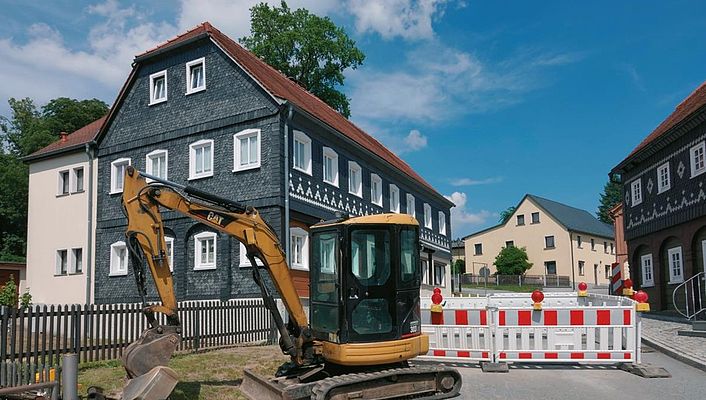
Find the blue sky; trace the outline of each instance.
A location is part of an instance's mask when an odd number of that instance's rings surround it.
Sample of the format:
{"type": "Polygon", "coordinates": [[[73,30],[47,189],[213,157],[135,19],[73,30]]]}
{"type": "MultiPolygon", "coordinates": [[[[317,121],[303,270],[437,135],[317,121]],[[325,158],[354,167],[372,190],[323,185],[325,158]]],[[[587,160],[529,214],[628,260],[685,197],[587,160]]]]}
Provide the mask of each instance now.
{"type": "MultiPolygon", "coordinates": [[[[455,200],[452,224],[454,238],[497,223],[499,211],[517,203],[525,193],[535,194],[594,212],[609,170],[619,162],[694,89],[706,80],[706,2],[694,1],[613,1],[569,2],[401,0],[377,1],[299,0],[288,3],[330,17],[353,37],[367,56],[363,67],[347,73],[345,91],[352,100],[352,120],[394,150],[443,194],[455,200]]],[[[7,98],[30,96],[41,104],[54,97],[99,98],[111,104],[129,71],[133,56],[207,19],[235,39],[248,33],[250,0],[184,0],[172,2],[64,1],[35,2],[2,0],[0,4],[0,75],[5,78],[0,88],[0,114],[8,115],[7,98]]]]}

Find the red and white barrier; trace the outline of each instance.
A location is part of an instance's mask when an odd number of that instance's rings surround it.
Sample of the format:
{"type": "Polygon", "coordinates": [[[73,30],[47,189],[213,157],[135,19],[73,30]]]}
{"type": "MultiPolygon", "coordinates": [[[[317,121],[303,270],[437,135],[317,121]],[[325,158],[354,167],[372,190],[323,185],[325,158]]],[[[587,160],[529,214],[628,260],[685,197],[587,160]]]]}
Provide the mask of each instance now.
{"type": "Polygon", "coordinates": [[[421,359],[447,361],[538,362],[634,363],[640,363],[640,322],[635,301],[624,297],[589,294],[579,297],[577,293],[548,293],[539,306],[526,294],[496,294],[485,297],[453,298],[442,304],[442,311],[433,316],[428,298],[422,300],[422,331],[430,337],[430,351],[421,359]]]}

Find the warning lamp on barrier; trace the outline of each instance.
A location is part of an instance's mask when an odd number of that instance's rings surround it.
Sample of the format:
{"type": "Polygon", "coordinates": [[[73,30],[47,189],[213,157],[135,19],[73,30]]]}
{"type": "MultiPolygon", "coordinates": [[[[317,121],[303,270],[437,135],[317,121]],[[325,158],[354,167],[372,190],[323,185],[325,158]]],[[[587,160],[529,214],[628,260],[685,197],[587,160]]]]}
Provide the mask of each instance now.
{"type": "Polygon", "coordinates": [[[544,299],[544,294],[539,290],[534,290],[531,295],[531,298],[534,304],[533,305],[534,310],[542,310],[542,302],[544,299]]]}
{"type": "Polygon", "coordinates": [[[444,325],[444,319],[442,303],[443,299],[440,288],[435,288],[431,297],[432,302],[431,309],[431,321],[432,325],[444,325]]]}
{"type": "Polygon", "coordinates": [[[441,289],[439,288],[434,288],[433,293],[431,297],[432,304],[431,309],[432,312],[439,312],[439,313],[443,311],[442,305],[441,304],[443,300],[443,296],[441,294],[441,289]]]}
{"type": "Polygon", "coordinates": [[[634,293],[633,299],[637,302],[636,307],[636,311],[643,312],[650,311],[650,306],[648,302],[649,297],[647,293],[641,290],[638,291],[634,293]]]}
{"type": "Polygon", "coordinates": [[[578,297],[585,297],[588,295],[587,290],[587,286],[586,282],[580,282],[578,285],[578,297]]]}
{"type": "Polygon", "coordinates": [[[630,297],[634,295],[633,284],[632,280],[628,278],[623,281],[623,288],[622,292],[623,296],[628,296],[630,297]]]}

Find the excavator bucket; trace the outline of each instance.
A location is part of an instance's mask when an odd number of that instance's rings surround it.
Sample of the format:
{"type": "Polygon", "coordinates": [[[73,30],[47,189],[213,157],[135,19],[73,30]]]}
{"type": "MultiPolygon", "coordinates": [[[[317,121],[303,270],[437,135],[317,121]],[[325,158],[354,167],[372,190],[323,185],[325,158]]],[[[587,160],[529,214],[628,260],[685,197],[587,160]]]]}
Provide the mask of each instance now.
{"type": "Polygon", "coordinates": [[[178,382],[178,377],[175,371],[166,366],[159,366],[154,368],[145,374],[130,380],[124,388],[121,400],[163,400],[167,399],[178,382]]]}

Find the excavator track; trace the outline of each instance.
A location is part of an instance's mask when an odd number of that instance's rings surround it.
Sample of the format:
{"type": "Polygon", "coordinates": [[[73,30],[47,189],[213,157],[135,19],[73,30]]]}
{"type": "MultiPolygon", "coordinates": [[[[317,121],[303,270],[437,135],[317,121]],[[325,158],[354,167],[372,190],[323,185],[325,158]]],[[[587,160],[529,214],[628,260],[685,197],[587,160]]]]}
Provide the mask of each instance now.
{"type": "Polygon", "coordinates": [[[457,396],[461,387],[461,376],[455,369],[444,367],[422,366],[390,369],[372,372],[344,374],[309,383],[300,383],[293,377],[286,379],[280,378],[268,379],[246,370],[245,377],[241,390],[244,395],[253,400],[276,400],[280,399],[295,400],[372,400],[417,399],[431,400],[451,398],[457,396]]]}

